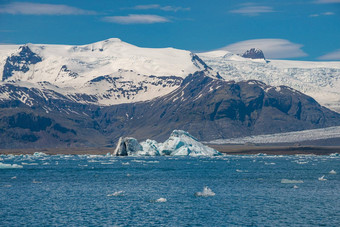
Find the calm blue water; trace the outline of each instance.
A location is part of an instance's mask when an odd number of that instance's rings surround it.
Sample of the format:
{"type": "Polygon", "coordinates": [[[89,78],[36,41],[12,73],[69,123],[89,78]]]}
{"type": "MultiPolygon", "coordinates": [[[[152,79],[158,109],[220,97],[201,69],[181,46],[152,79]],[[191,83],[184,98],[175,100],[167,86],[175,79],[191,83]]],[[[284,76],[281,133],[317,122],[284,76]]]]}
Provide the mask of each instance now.
{"type": "Polygon", "coordinates": [[[0,156],[0,162],[4,164],[18,164],[24,167],[15,169],[0,169],[0,226],[17,226],[21,225],[36,226],[66,225],[71,226],[315,226],[319,225],[330,226],[340,226],[340,156],[225,156],[221,158],[170,158],[160,157],[152,158],[126,157],[122,158],[99,156],[47,156],[43,157],[25,156],[0,156]],[[208,186],[216,195],[209,197],[195,197],[195,192],[202,191],[204,186],[208,186]],[[281,183],[282,179],[303,181],[303,183],[281,183]],[[119,191],[125,191],[119,196],[107,196],[119,191]],[[167,202],[155,202],[160,198],[165,198],[167,202]],[[324,174],[326,181],[317,180],[324,174]],[[335,170],[338,174],[329,174],[330,170],[335,170]],[[295,184],[299,188],[293,188],[295,184]]]}

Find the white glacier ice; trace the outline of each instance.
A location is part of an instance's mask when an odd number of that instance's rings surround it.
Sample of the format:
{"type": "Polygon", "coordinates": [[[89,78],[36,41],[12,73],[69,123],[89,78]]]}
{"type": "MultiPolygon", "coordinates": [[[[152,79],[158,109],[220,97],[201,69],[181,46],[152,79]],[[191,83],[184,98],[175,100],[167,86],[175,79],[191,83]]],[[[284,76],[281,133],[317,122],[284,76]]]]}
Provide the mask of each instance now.
{"type": "Polygon", "coordinates": [[[106,195],[109,197],[113,196],[117,197],[118,196],[123,196],[124,195],[124,191],[117,191],[111,194],[106,195]]]}
{"type": "Polygon", "coordinates": [[[180,130],[174,130],[171,134],[169,138],[163,143],[158,143],[153,140],[147,140],[139,144],[137,140],[131,137],[121,138],[119,140],[117,146],[113,155],[120,156],[157,156],[161,155],[178,156],[213,156],[222,155],[218,151],[202,144],[197,139],[192,136],[187,132],[180,130]]]}
{"type": "Polygon", "coordinates": [[[23,168],[23,166],[22,165],[14,164],[9,164],[1,163],[0,161],[0,169],[4,169],[19,168],[23,168]]]}
{"type": "Polygon", "coordinates": [[[156,200],[154,201],[156,202],[160,202],[158,203],[167,202],[167,199],[165,198],[160,198],[156,200]]]}
{"type": "Polygon", "coordinates": [[[286,184],[296,184],[305,183],[301,180],[295,180],[283,179],[282,178],[281,183],[286,184]]]}
{"type": "Polygon", "coordinates": [[[206,197],[215,196],[215,193],[207,186],[204,187],[202,192],[197,192],[196,191],[195,196],[200,197],[206,197]]]}
{"type": "Polygon", "coordinates": [[[328,180],[324,178],[325,176],[324,175],[320,177],[317,179],[320,181],[324,181],[328,180]]]}
{"type": "Polygon", "coordinates": [[[328,173],[331,174],[336,174],[336,171],[334,170],[332,170],[328,173]]]}

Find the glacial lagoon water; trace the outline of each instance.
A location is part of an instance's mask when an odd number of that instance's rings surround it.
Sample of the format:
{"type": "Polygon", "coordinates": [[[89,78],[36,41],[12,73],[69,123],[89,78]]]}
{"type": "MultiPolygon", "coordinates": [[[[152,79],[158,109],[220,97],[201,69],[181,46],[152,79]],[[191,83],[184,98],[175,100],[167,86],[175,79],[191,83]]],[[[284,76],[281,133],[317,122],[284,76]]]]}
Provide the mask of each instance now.
{"type": "Polygon", "coordinates": [[[77,156],[58,155],[54,156],[19,156],[1,155],[0,160],[0,226],[7,226],[121,226],[320,226],[340,226],[340,156],[232,156],[191,158],[187,157],[133,157],[77,156]]]}

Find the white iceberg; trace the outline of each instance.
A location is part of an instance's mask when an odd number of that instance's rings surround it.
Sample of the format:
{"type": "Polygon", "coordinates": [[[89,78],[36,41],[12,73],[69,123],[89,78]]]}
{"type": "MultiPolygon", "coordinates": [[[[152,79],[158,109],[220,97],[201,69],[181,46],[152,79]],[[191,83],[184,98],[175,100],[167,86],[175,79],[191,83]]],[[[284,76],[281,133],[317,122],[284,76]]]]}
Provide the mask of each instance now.
{"type": "Polygon", "coordinates": [[[141,141],[142,151],[139,152],[139,155],[148,156],[158,156],[160,155],[159,148],[159,144],[154,140],[147,139],[146,141],[142,142],[141,141]]]}
{"type": "Polygon", "coordinates": [[[317,179],[320,181],[324,181],[328,180],[324,178],[325,176],[324,175],[320,177],[317,179]]]}
{"type": "Polygon", "coordinates": [[[171,134],[169,138],[163,143],[158,143],[153,140],[147,140],[139,144],[137,140],[131,137],[121,138],[119,140],[117,146],[113,155],[120,156],[157,156],[161,155],[178,156],[214,156],[221,155],[221,153],[212,148],[206,146],[201,143],[195,138],[187,132],[180,130],[174,130],[171,134]]]}
{"type": "Polygon", "coordinates": [[[160,198],[156,200],[155,201],[155,202],[159,202],[159,203],[163,202],[167,202],[167,199],[165,198],[160,198]]]}
{"type": "Polygon", "coordinates": [[[19,168],[23,168],[23,166],[22,165],[14,164],[5,164],[0,162],[0,169],[4,169],[19,168]]]}
{"type": "Polygon", "coordinates": [[[41,157],[46,156],[48,155],[42,152],[35,152],[33,155],[33,156],[37,157],[41,157]]]}
{"type": "Polygon", "coordinates": [[[117,197],[118,196],[123,196],[124,195],[124,191],[118,191],[111,194],[106,195],[109,197],[113,196],[117,197]]]}
{"type": "Polygon", "coordinates": [[[196,191],[195,196],[200,197],[204,197],[215,196],[215,194],[211,189],[206,186],[205,186],[202,192],[197,192],[196,191]]]}
{"type": "Polygon", "coordinates": [[[286,184],[294,184],[305,183],[301,180],[295,180],[283,179],[282,178],[281,183],[286,184]]]}
{"type": "Polygon", "coordinates": [[[328,173],[331,174],[336,174],[336,171],[334,170],[332,170],[328,173]]]}

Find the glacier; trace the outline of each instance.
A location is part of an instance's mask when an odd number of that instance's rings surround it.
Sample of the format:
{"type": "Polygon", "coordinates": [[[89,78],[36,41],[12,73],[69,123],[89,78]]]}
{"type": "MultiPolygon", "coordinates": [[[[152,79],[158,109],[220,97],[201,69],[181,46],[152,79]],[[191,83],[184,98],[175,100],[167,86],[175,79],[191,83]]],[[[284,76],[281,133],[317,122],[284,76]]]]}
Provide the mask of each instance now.
{"type": "Polygon", "coordinates": [[[257,144],[280,143],[289,143],[307,141],[336,138],[340,138],[340,126],[333,127],[329,127],[325,128],[317,129],[306,130],[281,133],[262,135],[242,137],[226,139],[221,139],[215,140],[208,142],[211,144],[240,144],[253,143],[257,144]]]}
{"type": "Polygon", "coordinates": [[[201,156],[212,156],[223,155],[214,149],[204,145],[191,135],[189,133],[182,130],[174,130],[171,134],[169,138],[163,143],[159,143],[153,140],[147,140],[143,142],[139,143],[135,138],[130,137],[120,138],[118,142],[117,146],[113,154],[115,156],[190,156],[194,157],[201,156]]]}
{"type": "Polygon", "coordinates": [[[253,59],[245,58],[230,52],[222,50],[217,50],[215,51],[196,53],[200,58],[215,71],[219,72],[220,76],[227,80],[233,80],[237,82],[245,80],[259,80],[268,85],[275,86],[280,89],[281,84],[295,89],[312,97],[321,104],[335,111],[340,112],[340,61],[327,62],[317,61],[318,62],[306,61],[280,60],[264,59],[253,59]]]}
{"type": "MultiPolygon", "coordinates": [[[[117,104],[144,101],[167,94],[177,88],[185,77],[194,72],[207,69],[207,67],[196,55],[189,51],[171,48],[146,48],[138,47],[122,41],[117,38],[111,38],[106,40],[86,45],[57,45],[35,44],[13,45],[0,45],[0,89],[0,100],[17,99],[18,94],[12,94],[5,85],[13,85],[17,87],[23,87],[39,91],[46,100],[61,97],[86,104],[113,105],[117,104]]],[[[32,101],[28,92],[22,91],[19,98],[23,103],[30,105],[32,101]]]]}

